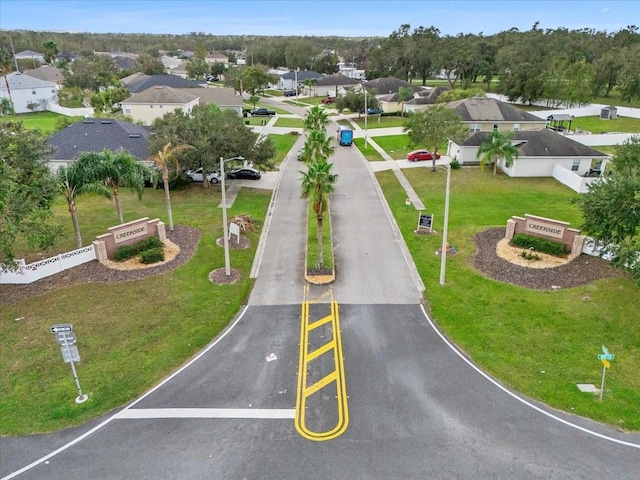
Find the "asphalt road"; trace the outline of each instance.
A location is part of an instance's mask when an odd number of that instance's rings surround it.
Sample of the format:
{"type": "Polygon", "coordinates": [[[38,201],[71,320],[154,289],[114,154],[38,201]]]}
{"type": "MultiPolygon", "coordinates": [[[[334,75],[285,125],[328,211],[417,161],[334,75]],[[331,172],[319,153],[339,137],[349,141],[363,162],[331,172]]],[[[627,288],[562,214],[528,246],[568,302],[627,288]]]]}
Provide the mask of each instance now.
{"type": "Polygon", "coordinates": [[[480,478],[549,479],[632,479],[640,476],[640,434],[628,435],[600,424],[561,413],[522,399],[481,373],[439,334],[423,311],[421,285],[385,207],[367,165],[354,148],[341,147],[333,158],[339,181],[331,201],[336,257],[337,281],[332,285],[305,289],[303,279],[305,202],[299,198],[298,170],[304,168],[294,157],[285,160],[269,219],[254,290],[247,307],[218,339],[182,370],[130,406],[87,425],[56,434],[0,441],[0,474],[7,476],[34,462],[17,477],[28,479],[298,479],[476,479],[480,478]],[[330,430],[342,414],[346,426],[337,436],[319,441],[305,437],[304,432],[330,430]],[[345,407],[336,406],[338,383],[330,378],[339,359],[344,364],[340,374],[346,388],[345,407]],[[308,395],[303,420],[298,409],[302,390],[308,395]],[[301,346],[308,344],[307,363],[301,363],[301,346]],[[313,352],[325,346],[333,347],[314,359],[313,352]],[[301,370],[310,380],[301,387],[298,380],[301,370]]]}

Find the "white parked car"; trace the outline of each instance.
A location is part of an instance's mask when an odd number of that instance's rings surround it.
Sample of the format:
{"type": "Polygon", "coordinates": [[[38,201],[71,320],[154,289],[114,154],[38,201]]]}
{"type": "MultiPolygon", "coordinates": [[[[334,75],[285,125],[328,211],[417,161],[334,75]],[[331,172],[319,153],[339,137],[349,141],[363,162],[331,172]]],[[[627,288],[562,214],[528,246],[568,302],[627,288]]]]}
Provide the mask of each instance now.
{"type": "MultiPolygon", "coordinates": [[[[187,171],[186,174],[190,177],[193,182],[203,182],[203,168],[201,167],[193,171],[187,171]]],[[[207,173],[208,182],[212,184],[216,184],[220,182],[221,178],[218,172],[207,173]]]]}

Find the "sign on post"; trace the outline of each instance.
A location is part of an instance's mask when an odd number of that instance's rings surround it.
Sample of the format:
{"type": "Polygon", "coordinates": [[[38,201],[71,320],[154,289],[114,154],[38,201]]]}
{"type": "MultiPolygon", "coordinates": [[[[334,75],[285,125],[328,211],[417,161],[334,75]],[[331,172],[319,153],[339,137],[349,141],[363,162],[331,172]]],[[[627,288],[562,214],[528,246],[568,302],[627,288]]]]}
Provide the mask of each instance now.
{"type": "Polygon", "coordinates": [[[610,353],[606,347],[602,344],[602,354],[598,354],[597,357],[603,364],[603,368],[601,385],[600,394],[600,400],[602,400],[604,387],[605,378],[606,370],[610,368],[611,364],[610,361],[614,359],[615,355],[610,353]]]}
{"type": "Polygon", "coordinates": [[[433,219],[434,215],[432,213],[431,215],[425,214],[420,213],[419,215],[418,230],[423,229],[428,229],[431,234],[432,231],[433,219]]]}
{"type": "Polygon", "coordinates": [[[80,362],[80,358],[78,348],[75,344],[77,340],[71,324],[57,324],[50,327],[51,332],[55,334],[57,343],[62,346],[60,348],[64,363],[65,362],[71,365],[72,372],[77,389],[78,395],[75,400],[77,404],[85,402],[88,398],[88,396],[82,393],[74,362],[80,362]]]}
{"type": "Polygon", "coordinates": [[[232,222],[230,225],[229,236],[229,240],[231,240],[232,234],[236,236],[237,243],[239,244],[240,234],[240,226],[237,224],[232,222]]]}

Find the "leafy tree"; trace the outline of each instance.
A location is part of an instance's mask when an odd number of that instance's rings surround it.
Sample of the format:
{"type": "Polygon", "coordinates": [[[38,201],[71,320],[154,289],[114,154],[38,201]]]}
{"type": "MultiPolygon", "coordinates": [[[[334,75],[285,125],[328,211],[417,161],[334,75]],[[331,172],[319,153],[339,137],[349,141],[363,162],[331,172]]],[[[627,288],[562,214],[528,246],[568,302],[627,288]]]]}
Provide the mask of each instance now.
{"type": "Polygon", "coordinates": [[[158,152],[150,158],[155,164],[160,171],[164,186],[165,200],[169,223],[169,230],[173,231],[174,229],[170,197],[169,188],[169,172],[172,168],[178,171],[180,167],[177,155],[180,152],[189,149],[194,149],[191,145],[184,144],[173,146],[169,142],[158,151],[158,152]]]}
{"type": "Polygon", "coordinates": [[[118,71],[116,63],[111,57],[104,55],[90,55],[74,61],[72,71],[66,74],[65,79],[65,87],[75,87],[97,91],[102,87],[104,88],[118,83],[118,71]]]}
{"type": "Polygon", "coordinates": [[[255,109],[256,108],[256,104],[260,101],[260,97],[255,95],[253,95],[248,98],[248,101],[253,104],[253,108],[255,109]]]}
{"type": "Polygon", "coordinates": [[[202,59],[198,58],[194,58],[194,59],[187,62],[186,63],[187,78],[192,79],[202,79],[209,71],[209,67],[207,63],[202,59]]]}
{"type": "Polygon", "coordinates": [[[637,66],[640,65],[640,45],[636,45],[636,46],[625,49],[624,55],[626,60],[624,65],[621,70],[618,79],[618,84],[622,100],[629,102],[635,98],[640,98],[640,68],[637,66]]]}
{"type": "MultiPolygon", "coordinates": [[[[404,131],[407,132],[411,145],[421,147],[425,147],[434,153],[437,153],[441,145],[449,140],[458,140],[463,138],[467,135],[467,130],[460,118],[454,111],[441,104],[437,104],[422,112],[418,112],[408,119],[405,124],[404,131]]],[[[432,169],[434,172],[436,168],[436,159],[434,154],[432,169]]]]}
{"type": "Polygon", "coordinates": [[[440,32],[437,28],[432,26],[427,28],[421,26],[413,30],[411,37],[411,43],[409,47],[413,61],[412,75],[421,79],[423,86],[426,85],[426,81],[432,73],[433,65],[433,53],[437,44],[438,39],[440,32]]]}
{"type": "Polygon", "coordinates": [[[0,266],[11,271],[15,268],[14,262],[17,245],[24,242],[30,247],[47,248],[53,245],[62,232],[61,228],[51,224],[50,220],[52,216],[51,209],[56,196],[55,180],[48,167],[46,158],[50,151],[46,144],[46,137],[38,130],[24,129],[21,122],[7,122],[0,125],[0,266]]]}
{"type": "Polygon", "coordinates": [[[437,98],[436,103],[446,103],[461,99],[476,97],[485,97],[486,95],[484,91],[479,88],[475,87],[467,89],[458,88],[454,89],[450,89],[441,93],[437,98]]]}
{"type": "Polygon", "coordinates": [[[95,94],[91,98],[90,102],[93,108],[99,111],[108,113],[113,112],[116,108],[115,106],[127,98],[131,95],[127,88],[120,86],[119,87],[114,86],[106,88],[102,88],[95,94]]]}
{"type": "Polygon", "coordinates": [[[479,146],[476,158],[480,158],[480,168],[482,169],[487,165],[493,163],[493,175],[495,176],[497,172],[497,164],[500,159],[504,159],[506,167],[510,167],[513,163],[514,159],[518,157],[519,153],[518,149],[512,144],[511,140],[513,136],[512,132],[506,132],[494,131],[489,134],[484,142],[479,146]]]}
{"type": "Polygon", "coordinates": [[[317,231],[318,253],[317,267],[320,269],[324,268],[322,243],[323,237],[323,215],[327,211],[329,199],[329,194],[334,191],[334,185],[337,180],[337,175],[331,172],[333,165],[325,160],[321,160],[307,163],[308,167],[306,172],[301,171],[302,176],[301,195],[304,198],[309,198],[312,203],[312,207],[317,219],[317,231]]]}
{"type": "Polygon", "coordinates": [[[60,52],[59,51],[56,43],[50,40],[43,44],[43,52],[45,60],[48,64],[55,64],[56,58],[60,52]]]}
{"type": "Polygon", "coordinates": [[[204,61],[207,54],[207,50],[205,46],[200,44],[194,50],[194,56],[193,54],[194,59],[198,59],[204,61]]]}
{"type": "Polygon", "coordinates": [[[347,109],[353,112],[357,112],[360,113],[365,111],[365,103],[367,104],[367,108],[379,108],[380,106],[373,90],[367,90],[367,97],[365,102],[365,92],[355,92],[351,90],[344,95],[337,98],[335,104],[336,104],[336,108],[340,114],[343,110],[347,109]]]}
{"type": "Polygon", "coordinates": [[[221,75],[225,73],[226,67],[224,63],[220,62],[216,62],[211,65],[210,70],[211,75],[221,75]]]}
{"type": "Polygon", "coordinates": [[[8,115],[12,115],[15,114],[15,110],[12,101],[8,98],[4,97],[0,99],[0,116],[8,115]]]}
{"type": "Polygon", "coordinates": [[[6,86],[9,99],[13,105],[13,100],[7,76],[12,70],[12,63],[13,57],[10,51],[4,47],[0,47],[0,74],[4,77],[5,85],[6,86]]]}
{"type": "Polygon", "coordinates": [[[71,87],[65,86],[57,91],[58,102],[61,106],[69,108],[78,108],[83,106],[84,93],[80,87],[71,87]]]}
{"type": "Polygon", "coordinates": [[[145,53],[139,55],[135,62],[135,69],[139,72],[149,75],[160,75],[166,73],[166,69],[162,61],[158,58],[145,53]]]}
{"type": "Polygon", "coordinates": [[[31,69],[35,69],[41,66],[42,64],[40,61],[34,58],[25,58],[23,59],[18,59],[16,60],[18,71],[22,72],[31,69]]]}
{"type": "Polygon", "coordinates": [[[413,98],[413,91],[411,88],[407,87],[399,87],[398,91],[399,97],[399,99],[402,103],[401,112],[401,116],[405,115],[404,114],[404,102],[413,98]]]}
{"type": "Polygon", "coordinates": [[[319,55],[314,61],[312,68],[315,71],[319,73],[329,74],[338,73],[338,66],[339,58],[334,54],[319,55]]]}
{"type": "Polygon", "coordinates": [[[613,157],[612,168],[607,176],[589,185],[588,192],[574,200],[584,216],[583,228],[601,248],[601,254],[612,254],[614,267],[627,269],[640,284],[640,136],[634,136],[617,148],[613,157]]]}

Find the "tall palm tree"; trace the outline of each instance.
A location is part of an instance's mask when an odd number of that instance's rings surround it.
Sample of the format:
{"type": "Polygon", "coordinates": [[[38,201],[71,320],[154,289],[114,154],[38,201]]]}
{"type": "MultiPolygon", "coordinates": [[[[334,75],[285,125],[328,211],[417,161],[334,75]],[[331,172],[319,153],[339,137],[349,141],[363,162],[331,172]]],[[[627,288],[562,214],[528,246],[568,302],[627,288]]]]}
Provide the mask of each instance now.
{"type": "Polygon", "coordinates": [[[476,158],[480,158],[480,165],[481,169],[492,162],[494,166],[493,171],[495,177],[497,170],[497,164],[500,159],[504,159],[506,167],[511,167],[514,160],[518,157],[519,153],[518,149],[512,144],[511,140],[513,136],[512,132],[508,132],[504,133],[496,130],[490,133],[485,140],[480,146],[477,153],[476,158]]]}
{"type": "Polygon", "coordinates": [[[322,108],[318,104],[309,109],[306,115],[304,122],[304,129],[307,131],[320,130],[324,130],[328,124],[329,120],[327,112],[322,108]]]}
{"type": "Polygon", "coordinates": [[[313,87],[317,82],[317,79],[313,78],[308,78],[304,80],[303,83],[307,88],[308,95],[311,96],[311,91],[313,87]]]}
{"type": "Polygon", "coordinates": [[[176,156],[177,153],[187,149],[194,149],[193,146],[186,144],[172,146],[171,143],[166,143],[159,152],[149,159],[155,163],[156,167],[160,170],[164,186],[165,200],[169,222],[169,230],[172,231],[174,230],[170,198],[169,189],[169,170],[172,165],[177,170],[179,170],[179,162],[176,156]]]}
{"type": "Polygon", "coordinates": [[[301,196],[310,199],[312,203],[312,207],[317,219],[317,230],[318,256],[317,265],[320,269],[324,268],[322,242],[323,238],[322,224],[323,226],[323,214],[327,211],[329,199],[329,194],[334,191],[334,185],[337,180],[337,174],[330,173],[334,163],[329,163],[324,159],[319,161],[311,162],[306,172],[300,171],[302,175],[301,196]]]}
{"type": "Polygon", "coordinates": [[[57,175],[59,192],[66,198],[73,225],[77,247],[82,248],[82,241],[77,213],[76,197],[81,194],[90,193],[95,193],[110,199],[111,194],[104,182],[96,181],[97,175],[96,169],[100,166],[96,163],[85,160],[82,162],[75,161],[67,166],[61,166],[58,170],[57,175]]]}
{"type": "Polygon", "coordinates": [[[309,135],[305,144],[304,149],[303,160],[307,163],[311,163],[321,161],[326,161],[334,151],[335,147],[332,143],[332,137],[328,136],[327,135],[325,130],[312,130],[309,135]]]}
{"type": "Polygon", "coordinates": [[[104,182],[112,191],[117,213],[120,223],[124,223],[123,212],[120,197],[119,187],[125,187],[130,188],[138,194],[138,200],[141,200],[144,189],[144,179],[152,176],[151,170],[126,151],[120,151],[115,154],[109,150],[105,150],[101,153],[93,152],[87,152],[80,155],[76,161],[79,162],[92,162],[96,165],[90,169],[98,175],[96,180],[104,182]]]}

